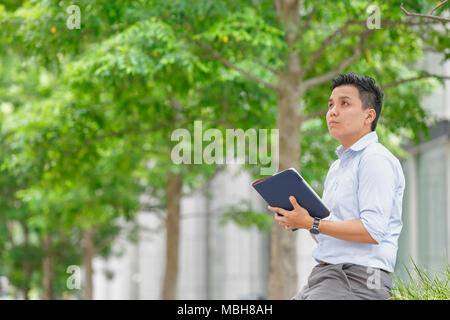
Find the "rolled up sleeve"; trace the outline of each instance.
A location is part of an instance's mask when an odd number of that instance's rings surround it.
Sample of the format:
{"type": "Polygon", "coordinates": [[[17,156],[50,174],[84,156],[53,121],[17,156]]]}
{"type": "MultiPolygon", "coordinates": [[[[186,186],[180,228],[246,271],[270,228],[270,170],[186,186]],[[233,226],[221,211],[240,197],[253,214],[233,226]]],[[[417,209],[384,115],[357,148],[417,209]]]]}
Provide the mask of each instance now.
{"type": "Polygon", "coordinates": [[[361,159],[359,174],[359,181],[358,198],[360,214],[360,219],[366,229],[375,241],[379,243],[388,235],[389,221],[394,203],[395,193],[395,183],[396,177],[392,162],[387,156],[375,154],[369,157],[361,159]]]}

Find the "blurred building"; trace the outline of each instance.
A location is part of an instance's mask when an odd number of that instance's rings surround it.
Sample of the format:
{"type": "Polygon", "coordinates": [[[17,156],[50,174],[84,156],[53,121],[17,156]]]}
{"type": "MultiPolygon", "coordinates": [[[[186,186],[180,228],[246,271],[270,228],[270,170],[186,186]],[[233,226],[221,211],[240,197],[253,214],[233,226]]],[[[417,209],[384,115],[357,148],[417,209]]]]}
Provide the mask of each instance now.
{"type": "MultiPolygon", "coordinates": [[[[193,196],[183,198],[181,205],[180,256],[178,286],[178,299],[255,299],[267,297],[270,239],[270,234],[259,232],[256,228],[244,229],[231,222],[221,224],[221,218],[224,208],[230,205],[236,205],[243,199],[250,199],[255,210],[266,211],[265,206],[250,186],[252,182],[248,174],[233,172],[234,166],[229,166],[230,171],[218,174],[207,186],[210,196],[201,191],[193,196]]],[[[139,216],[140,225],[147,227],[149,231],[141,230],[138,244],[127,243],[124,256],[107,260],[96,259],[95,266],[94,299],[160,299],[164,274],[165,258],[165,227],[154,214],[142,212],[139,216]],[[106,279],[108,273],[113,275],[111,280],[106,279]]]]}
{"type": "MultiPolygon", "coordinates": [[[[252,189],[250,176],[243,172],[238,173],[237,168],[230,166],[228,172],[221,173],[213,179],[207,187],[210,197],[201,192],[182,200],[181,211],[180,260],[178,286],[178,299],[253,299],[266,298],[268,294],[270,247],[270,234],[260,232],[255,228],[248,230],[239,227],[233,223],[220,224],[221,213],[226,206],[238,204],[242,199],[251,199],[253,208],[266,211],[264,203],[252,189]]],[[[445,87],[423,101],[423,105],[439,119],[437,125],[431,128],[431,139],[416,146],[410,145],[406,147],[410,154],[409,159],[402,159],[406,182],[403,204],[403,228],[399,241],[399,248],[395,274],[407,280],[404,265],[411,267],[410,257],[419,265],[436,272],[443,271],[450,249],[450,204],[448,199],[450,191],[450,125],[450,80],[445,87]]],[[[124,246],[124,254],[120,257],[111,258],[106,261],[100,258],[95,258],[94,271],[94,299],[160,299],[164,274],[165,256],[165,227],[154,213],[141,212],[137,220],[144,229],[139,234],[139,241],[134,244],[125,240],[119,245],[124,246]]],[[[297,235],[299,288],[304,285],[315,263],[311,255],[316,245],[306,230],[298,230],[297,235]]],[[[443,65],[439,64],[440,56],[429,53],[422,67],[432,73],[450,75],[450,61],[443,65]]]]}
{"type": "MultiPolygon", "coordinates": [[[[399,241],[399,249],[395,273],[404,279],[408,279],[405,266],[412,268],[412,260],[421,267],[425,268],[432,273],[442,274],[445,270],[450,252],[450,204],[449,200],[450,190],[450,80],[445,80],[445,87],[441,87],[435,93],[424,99],[422,103],[423,107],[431,112],[438,122],[430,127],[430,138],[417,145],[410,144],[405,146],[410,155],[408,159],[401,159],[406,182],[405,192],[403,202],[403,229],[399,241]]],[[[441,64],[442,56],[434,53],[428,53],[421,68],[435,74],[450,76],[450,61],[441,64]]]]}

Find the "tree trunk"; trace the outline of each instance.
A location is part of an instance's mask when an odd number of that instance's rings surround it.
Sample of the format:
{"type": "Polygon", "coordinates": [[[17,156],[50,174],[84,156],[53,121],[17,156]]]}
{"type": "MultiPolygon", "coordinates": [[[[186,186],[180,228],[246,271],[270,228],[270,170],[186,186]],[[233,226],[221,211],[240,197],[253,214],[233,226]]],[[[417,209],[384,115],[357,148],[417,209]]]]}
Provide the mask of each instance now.
{"type": "Polygon", "coordinates": [[[45,254],[43,261],[43,278],[44,296],[44,300],[49,300],[53,299],[53,290],[52,286],[54,271],[53,260],[52,243],[52,239],[49,231],[45,236],[45,238],[43,242],[43,246],[45,254]]]}
{"type": "MultiPolygon", "coordinates": [[[[269,283],[269,299],[289,299],[296,293],[297,287],[296,236],[296,232],[288,232],[282,227],[278,223],[274,222],[272,227],[271,248],[270,274],[269,283]]],[[[299,107],[299,92],[298,88],[294,88],[291,84],[287,83],[282,85],[284,89],[280,91],[278,98],[278,110],[279,110],[277,127],[279,128],[279,171],[292,167],[299,170],[300,140],[300,124],[297,111],[299,107]]]]}
{"type": "MultiPolygon", "coordinates": [[[[278,112],[277,127],[279,131],[279,171],[292,167],[299,170],[300,146],[300,122],[299,113],[301,97],[303,93],[300,86],[301,80],[301,62],[298,53],[294,46],[298,37],[300,0],[275,0],[275,5],[280,22],[284,25],[286,33],[285,39],[288,45],[286,69],[278,78],[279,89],[278,94],[278,112]]],[[[269,299],[290,299],[298,289],[296,239],[296,232],[288,231],[274,222],[272,226],[270,270],[269,279],[269,299]]]]}
{"type": "Polygon", "coordinates": [[[84,283],[83,300],[92,300],[93,296],[93,269],[92,262],[94,255],[95,251],[94,242],[94,236],[95,232],[93,228],[83,231],[83,236],[82,240],[83,248],[83,256],[84,278],[84,283]]]}
{"type": "Polygon", "coordinates": [[[166,240],[166,261],[164,281],[163,284],[162,299],[168,300],[172,300],[176,299],[176,294],[178,271],[179,249],[180,209],[180,204],[182,188],[182,179],[181,175],[173,173],[169,173],[168,179],[167,196],[166,240]]]}

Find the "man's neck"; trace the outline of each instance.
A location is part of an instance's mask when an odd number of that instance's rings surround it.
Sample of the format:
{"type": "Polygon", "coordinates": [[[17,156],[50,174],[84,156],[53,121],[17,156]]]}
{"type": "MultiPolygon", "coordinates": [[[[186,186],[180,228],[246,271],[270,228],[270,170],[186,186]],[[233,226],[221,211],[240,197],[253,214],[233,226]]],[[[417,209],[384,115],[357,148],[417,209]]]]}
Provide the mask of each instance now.
{"type": "Polygon", "coordinates": [[[351,138],[346,141],[341,141],[342,147],[343,145],[344,150],[346,150],[352,146],[355,143],[363,137],[373,131],[363,131],[363,132],[356,136],[351,138]]]}

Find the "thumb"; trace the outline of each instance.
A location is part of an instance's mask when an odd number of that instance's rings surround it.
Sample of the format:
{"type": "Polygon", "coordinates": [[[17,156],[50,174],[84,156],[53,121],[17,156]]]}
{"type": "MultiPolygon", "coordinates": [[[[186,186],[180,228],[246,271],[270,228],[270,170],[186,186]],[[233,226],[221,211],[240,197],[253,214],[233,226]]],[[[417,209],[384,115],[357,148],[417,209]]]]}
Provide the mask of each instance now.
{"type": "Polygon", "coordinates": [[[291,195],[289,198],[290,201],[294,208],[295,209],[300,208],[300,206],[297,202],[295,197],[291,195]]]}

